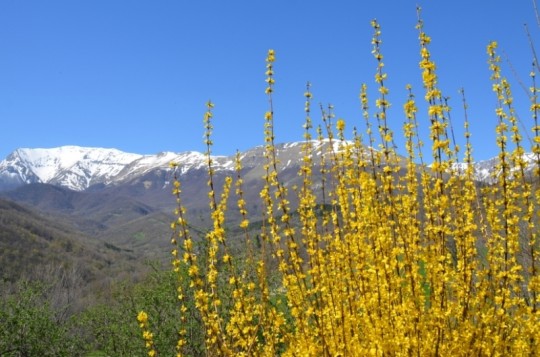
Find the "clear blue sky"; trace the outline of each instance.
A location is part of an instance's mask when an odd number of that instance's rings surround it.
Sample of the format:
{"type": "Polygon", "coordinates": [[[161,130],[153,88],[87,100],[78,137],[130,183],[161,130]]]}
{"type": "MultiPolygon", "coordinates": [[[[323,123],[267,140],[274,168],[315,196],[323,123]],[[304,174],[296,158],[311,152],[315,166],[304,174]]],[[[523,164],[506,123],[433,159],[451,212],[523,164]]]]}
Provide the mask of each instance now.
{"type": "MultiPolygon", "coordinates": [[[[302,140],[304,83],[311,81],[315,105],[333,103],[337,117],[345,118],[349,130],[353,124],[363,128],[358,98],[359,88],[364,81],[371,88],[373,108],[375,61],[371,54],[371,20],[376,17],[382,27],[383,46],[392,106],[388,117],[398,131],[403,120],[402,106],[406,97],[405,84],[411,83],[418,98],[423,97],[418,66],[419,48],[415,27],[417,2],[422,6],[425,30],[434,39],[431,48],[444,94],[451,97],[452,117],[459,133],[462,126],[462,113],[458,90],[464,86],[469,103],[476,159],[485,159],[494,155],[495,98],[491,88],[485,47],[490,40],[497,40],[520,78],[528,85],[532,57],[524,29],[525,22],[540,47],[540,30],[536,23],[532,1],[489,0],[417,1],[401,0],[360,1],[356,0],[322,1],[279,0],[275,1],[89,0],[0,0],[0,159],[18,147],[52,147],[66,145],[114,147],[124,151],[146,154],[168,151],[204,150],[202,117],[207,99],[215,102],[215,154],[231,154],[263,143],[263,122],[267,104],[264,79],[266,50],[273,48],[276,52],[275,119],[277,142],[302,140]]],[[[511,69],[505,62],[505,73],[512,82],[519,116],[528,125],[531,120],[524,91],[519,86],[511,69]]],[[[422,112],[418,118],[425,126],[426,116],[422,112]]],[[[320,116],[316,110],[312,116],[317,123],[320,116]]]]}

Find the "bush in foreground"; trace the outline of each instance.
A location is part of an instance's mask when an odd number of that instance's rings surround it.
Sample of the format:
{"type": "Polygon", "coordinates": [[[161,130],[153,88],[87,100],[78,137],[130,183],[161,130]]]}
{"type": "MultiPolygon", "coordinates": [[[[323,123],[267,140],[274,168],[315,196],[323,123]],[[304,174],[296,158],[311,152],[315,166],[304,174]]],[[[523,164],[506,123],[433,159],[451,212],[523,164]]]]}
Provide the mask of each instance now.
{"type": "MultiPolygon", "coordinates": [[[[379,24],[373,20],[373,52],[377,66],[375,77],[378,94],[374,113],[369,113],[367,87],[363,84],[360,98],[366,123],[365,144],[355,128],[353,140],[345,140],[346,121],[334,120],[331,108],[321,110],[324,124],[314,139],[311,116],[311,93],[308,85],[305,106],[306,115],[300,187],[288,188],[280,180],[273,126],[274,51],[267,52],[266,77],[269,108],[265,115],[265,145],[264,186],[259,195],[264,205],[261,229],[255,238],[243,195],[241,159],[237,160],[237,176],[227,178],[221,187],[216,187],[211,157],[212,103],[208,102],[205,117],[210,208],[213,225],[205,238],[206,250],[196,249],[181,199],[181,182],[174,180],[174,194],[179,204],[173,224],[173,270],[178,273],[177,293],[180,313],[176,351],[178,355],[189,355],[191,310],[187,303],[193,300],[201,321],[207,355],[287,355],[378,356],[391,355],[535,355],[540,349],[540,290],[538,240],[540,185],[540,136],[535,69],[532,73],[532,143],[523,142],[507,80],[501,75],[496,42],[486,47],[496,99],[498,163],[490,184],[480,188],[475,181],[464,94],[466,138],[463,162],[458,166],[459,147],[453,142],[449,107],[438,85],[436,67],[429,50],[430,40],[419,19],[420,65],[430,133],[430,150],[425,149],[418,134],[418,109],[413,88],[408,87],[409,98],[404,104],[402,135],[407,143],[402,157],[396,151],[393,132],[387,117],[388,102],[379,24]],[[247,255],[241,258],[232,253],[224,222],[232,200],[239,211],[247,255]],[[532,151],[532,171],[524,159],[525,149],[532,151]],[[427,166],[423,152],[428,150],[431,164],[427,166]],[[271,283],[274,276],[280,276],[280,285],[271,283]],[[290,194],[299,205],[290,205],[290,194]]],[[[156,343],[157,317],[142,311],[137,315],[149,356],[162,352],[156,343]]]]}

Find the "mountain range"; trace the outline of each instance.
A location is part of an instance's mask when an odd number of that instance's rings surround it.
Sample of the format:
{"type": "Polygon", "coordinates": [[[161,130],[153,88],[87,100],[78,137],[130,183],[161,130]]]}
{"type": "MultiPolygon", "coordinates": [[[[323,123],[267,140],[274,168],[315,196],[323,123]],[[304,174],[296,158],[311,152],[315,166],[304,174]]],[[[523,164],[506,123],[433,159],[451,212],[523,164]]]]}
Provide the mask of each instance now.
{"type": "MultiPolygon", "coordinates": [[[[135,249],[133,237],[149,236],[157,230],[167,234],[168,224],[144,224],[148,221],[168,222],[177,203],[171,193],[171,182],[175,174],[179,177],[183,187],[182,203],[187,209],[191,222],[204,226],[208,218],[207,177],[208,159],[205,154],[193,151],[180,153],[166,152],[150,155],[128,153],[115,149],[64,146],[50,149],[17,149],[0,162],[0,196],[49,214],[58,214],[84,233],[128,245],[128,249],[135,249]],[[177,164],[174,169],[170,166],[171,161],[177,164]],[[119,242],[118,236],[121,232],[123,237],[119,242]],[[114,230],[115,237],[109,235],[114,230]]],[[[252,204],[247,208],[249,214],[256,219],[260,217],[259,193],[263,185],[264,167],[266,161],[264,146],[259,146],[238,154],[242,165],[244,200],[252,204]]],[[[287,187],[301,186],[302,180],[298,173],[303,160],[302,141],[276,145],[276,154],[279,161],[280,179],[287,187]]],[[[226,176],[235,176],[236,156],[211,156],[216,188],[218,192],[226,176]]],[[[476,181],[490,184],[493,179],[492,173],[496,170],[498,158],[474,163],[476,181]]],[[[313,156],[330,153],[329,145],[334,145],[334,150],[339,150],[337,141],[313,141],[313,156]]],[[[240,217],[234,199],[230,200],[229,221],[234,221],[240,217]]],[[[534,154],[524,154],[524,160],[528,165],[526,171],[531,171],[536,161],[534,154]]],[[[319,170],[314,170],[314,185],[321,181],[315,176],[320,175],[319,170]]],[[[456,169],[464,171],[466,164],[455,164],[456,169]]],[[[293,194],[290,201],[294,208],[295,203],[293,194]]]]}
{"type": "MultiPolygon", "coordinates": [[[[153,155],[144,155],[124,152],[111,148],[94,148],[74,146],[63,146],[55,148],[44,149],[40,148],[33,149],[25,148],[17,149],[0,162],[0,191],[8,191],[27,184],[38,183],[49,184],[80,192],[98,187],[116,186],[139,180],[150,173],[171,172],[169,165],[172,162],[177,162],[181,176],[207,169],[207,159],[205,154],[193,151],[180,153],[164,152],[153,155]]],[[[299,167],[302,158],[300,141],[277,145],[277,153],[282,164],[282,170],[292,167],[299,167]]],[[[263,165],[264,159],[263,147],[257,147],[240,154],[244,168],[251,170],[263,165]]],[[[474,163],[476,180],[488,183],[499,159],[493,158],[474,163]]],[[[212,156],[213,171],[233,172],[235,167],[235,156],[212,156]]],[[[531,166],[535,161],[534,154],[524,154],[524,161],[531,166]]],[[[316,150],[327,142],[316,142],[316,150]]],[[[466,164],[457,164],[458,169],[464,169],[466,164]]],[[[150,182],[142,183],[147,186],[150,182]]]]}
{"type": "MultiPolygon", "coordinates": [[[[149,173],[159,171],[171,171],[169,164],[173,162],[177,163],[181,175],[207,169],[207,159],[205,154],[193,151],[180,153],[164,152],[153,155],[143,155],[123,152],[116,149],[94,148],[71,146],[64,146],[50,149],[31,149],[25,148],[17,149],[0,162],[0,191],[10,190],[26,184],[39,183],[49,184],[70,189],[76,191],[83,191],[97,187],[120,185],[143,177],[149,173]]],[[[277,146],[277,153],[281,162],[286,164],[281,168],[285,170],[290,166],[294,166],[301,162],[301,142],[282,144],[277,146]]],[[[264,151],[262,147],[257,147],[240,154],[244,169],[253,169],[262,165],[264,158],[264,151]]],[[[214,172],[233,172],[235,168],[235,156],[212,156],[212,164],[214,172]]],[[[316,145],[319,149],[327,143],[322,141],[316,145]]]]}
{"type": "MultiPolygon", "coordinates": [[[[191,230],[195,236],[202,237],[210,225],[208,197],[207,172],[208,159],[205,154],[196,152],[164,152],[153,155],[126,153],[116,149],[64,146],[50,149],[17,149],[0,162],[0,230],[5,233],[0,243],[9,254],[0,255],[0,263],[19,262],[21,266],[41,261],[45,264],[50,256],[67,257],[74,254],[72,261],[80,261],[79,256],[95,255],[100,263],[93,271],[102,271],[99,276],[109,276],[113,266],[131,266],[140,259],[166,261],[170,258],[170,226],[177,203],[171,192],[171,182],[176,174],[181,179],[182,203],[187,209],[191,230]],[[14,244],[16,251],[7,249],[14,244]],[[171,167],[170,162],[175,162],[177,166],[171,167]],[[81,247],[74,250],[70,247],[81,247]]],[[[242,164],[243,192],[252,223],[260,219],[262,207],[259,193],[263,184],[265,157],[264,147],[259,146],[238,154],[242,164]]],[[[301,187],[302,179],[298,174],[303,158],[301,141],[276,145],[276,154],[280,164],[280,179],[287,188],[301,187]]],[[[226,176],[236,176],[236,156],[211,156],[215,185],[219,192],[226,176]]],[[[498,158],[474,163],[476,180],[490,184],[498,158]]],[[[313,141],[314,156],[328,154],[330,141],[313,141]]],[[[238,222],[240,216],[233,196],[229,204],[228,223],[238,222]]],[[[524,157],[529,172],[535,167],[536,157],[528,153],[524,157]]],[[[232,241],[241,242],[241,232],[229,231],[232,241]]],[[[314,186],[320,182],[318,170],[314,170],[314,186]]],[[[456,168],[463,171],[465,164],[457,164],[456,168]]],[[[294,195],[290,195],[291,205],[295,207],[294,195]]],[[[9,272],[20,271],[19,267],[9,272]]],[[[70,259],[58,258],[64,262],[70,259]]],[[[123,269],[115,268],[118,273],[123,269]]]]}
{"type": "Polygon", "coordinates": [[[25,184],[38,183],[45,183],[67,188],[76,191],[83,191],[95,185],[111,185],[144,175],[147,171],[157,169],[166,168],[171,161],[181,162],[185,169],[198,167],[204,164],[204,155],[194,152],[176,154],[169,152],[164,152],[154,155],[143,155],[123,152],[116,149],[92,148],[73,146],[65,146],[57,148],[41,149],[17,149],[0,162],[0,190],[12,189],[25,184]]]}
{"type": "MultiPolygon", "coordinates": [[[[128,153],[113,149],[65,146],[51,149],[17,149],[0,162],[0,197],[22,206],[31,213],[40,217],[53,227],[57,224],[69,227],[72,236],[84,241],[93,240],[100,247],[114,247],[132,259],[138,258],[163,260],[169,258],[170,224],[176,204],[172,191],[171,182],[175,174],[180,176],[183,193],[183,205],[187,208],[189,221],[195,234],[203,235],[209,225],[207,185],[207,156],[197,152],[174,153],[165,152],[154,155],[144,155],[128,153]],[[174,169],[170,165],[171,161],[178,164],[174,169]]],[[[240,154],[246,202],[254,202],[247,208],[252,217],[260,217],[259,191],[262,187],[264,147],[257,147],[240,154]]],[[[289,185],[301,184],[298,170],[301,158],[301,143],[289,143],[277,146],[276,154],[282,163],[281,178],[289,185]]],[[[235,156],[211,156],[216,186],[218,192],[226,176],[235,175],[235,156]]],[[[231,209],[229,219],[233,221],[239,218],[238,209],[231,209]]],[[[328,142],[320,142],[317,147],[323,151],[328,142]]],[[[231,208],[236,207],[235,201],[231,200],[231,208]]]]}

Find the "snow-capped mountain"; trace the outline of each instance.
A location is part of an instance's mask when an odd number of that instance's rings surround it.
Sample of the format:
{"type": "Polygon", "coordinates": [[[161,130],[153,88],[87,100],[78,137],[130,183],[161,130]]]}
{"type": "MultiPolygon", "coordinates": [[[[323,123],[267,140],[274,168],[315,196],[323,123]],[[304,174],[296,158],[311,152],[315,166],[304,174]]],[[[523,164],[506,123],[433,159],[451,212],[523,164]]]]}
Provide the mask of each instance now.
{"type": "MultiPolygon", "coordinates": [[[[64,187],[77,191],[82,191],[93,185],[100,184],[108,185],[128,180],[143,175],[151,170],[161,168],[168,168],[170,161],[179,162],[182,172],[193,169],[202,168],[207,164],[204,154],[193,152],[177,153],[165,152],[154,155],[143,155],[123,152],[116,149],[94,148],[71,146],[63,146],[55,148],[44,149],[40,148],[36,149],[23,148],[16,150],[0,163],[0,190],[10,189],[24,184],[35,183],[46,183],[64,187]]],[[[231,161],[224,157],[214,157],[213,161],[217,169],[233,168],[231,161]]]]}
{"type": "MultiPolygon", "coordinates": [[[[170,170],[169,166],[170,162],[176,162],[182,175],[194,170],[207,169],[207,159],[205,154],[193,151],[180,153],[164,152],[153,155],[145,155],[123,152],[116,149],[94,148],[71,146],[63,146],[58,148],[40,149],[33,149],[25,148],[16,150],[0,163],[0,191],[12,189],[25,184],[36,183],[47,183],[77,191],[83,191],[92,186],[100,184],[106,186],[128,182],[156,170],[170,170]]],[[[276,152],[284,170],[290,167],[294,167],[300,163],[302,158],[302,141],[276,145],[276,152]]],[[[260,170],[264,161],[264,148],[260,146],[241,153],[240,158],[245,169],[255,169],[252,173],[254,177],[262,177],[260,170]]],[[[235,168],[235,156],[212,156],[212,165],[215,172],[232,172],[235,168]]],[[[313,142],[313,151],[326,152],[327,140],[313,142]]],[[[339,150],[337,141],[333,141],[334,150],[339,150]]]]}
{"type": "MultiPolygon", "coordinates": [[[[58,148],[40,149],[21,148],[16,150],[0,162],[0,191],[6,191],[29,183],[45,183],[63,187],[78,191],[83,191],[95,185],[109,186],[129,182],[153,172],[170,170],[169,163],[174,162],[179,164],[180,173],[184,174],[197,170],[206,169],[207,161],[205,154],[191,151],[182,153],[164,152],[153,155],[145,155],[123,152],[117,149],[95,148],[72,146],[63,146],[58,148]]],[[[298,168],[302,159],[302,142],[293,142],[276,145],[276,152],[281,163],[281,170],[298,168]]],[[[249,171],[248,176],[262,178],[262,164],[264,160],[264,148],[259,146],[240,154],[243,167],[249,171]]],[[[475,177],[478,181],[489,183],[493,180],[492,174],[496,168],[498,157],[474,163],[475,177]]],[[[235,156],[212,156],[212,164],[215,172],[232,172],[235,168],[235,156]]],[[[328,141],[313,141],[313,149],[317,155],[327,151],[328,141]]],[[[536,161],[534,154],[525,154],[524,158],[530,172],[536,161]]],[[[339,143],[335,140],[333,150],[339,151],[339,143]]],[[[459,170],[465,170],[465,164],[456,164],[459,170]]]]}
{"type": "Polygon", "coordinates": [[[14,187],[28,183],[48,183],[65,187],[76,190],[82,190],[94,184],[101,183],[108,183],[115,176],[129,163],[141,157],[141,155],[122,152],[116,149],[92,148],[73,146],[65,146],[57,148],[41,149],[32,149],[24,148],[16,150],[0,163],[0,187],[14,187]]]}
{"type": "MultiPolygon", "coordinates": [[[[473,163],[474,171],[474,177],[476,181],[487,183],[492,183],[496,181],[496,178],[499,173],[497,167],[499,160],[498,156],[493,158],[473,163]]],[[[525,175],[532,174],[533,170],[536,166],[537,160],[537,156],[532,153],[525,153],[523,156],[523,160],[525,164],[525,175]]],[[[454,168],[461,172],[465,172],[468,164],[462,163],[457,163],[459,164],[454,164],[454,168]]]]}

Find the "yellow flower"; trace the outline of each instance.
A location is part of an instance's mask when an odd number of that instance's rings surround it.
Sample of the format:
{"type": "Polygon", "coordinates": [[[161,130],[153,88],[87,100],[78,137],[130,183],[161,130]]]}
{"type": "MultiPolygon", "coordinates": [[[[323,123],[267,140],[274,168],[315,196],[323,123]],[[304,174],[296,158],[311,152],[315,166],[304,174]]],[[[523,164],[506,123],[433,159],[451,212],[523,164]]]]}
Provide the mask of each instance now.
{"type": "Polygon", "coordinates": [[[143,334],[143,339],[147,341],[151,341],[153,338],[153,334],[149,331],[144,331],[143,334]]]}
{"type": "Polygon", "coordinates": [[[268,49],[267,62],[274,62],[275,60],[275,51],[273,49],[270,49],[269,51],[268,49]]]}
{"type": "Polygon", "coordinates": [[[493,56],[494,56],[495,52],[495,48],[496,49],[498,45],[496,41],[492,41],[487,47],[487,51],[488,55],[493,56]]]}
{"type": "Polygon", "coordinates": [[[430,105],[428,111],[429,116],[442,116],[443,112],[443,109],[441,105],[430,105]]]}
{"type": "Polygon", "coordinates": [[[148,315],[144,311],[140,311],[137,317],[138,322],[142,324],[146,324],[148,320],[148,315]]]}

